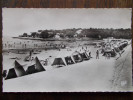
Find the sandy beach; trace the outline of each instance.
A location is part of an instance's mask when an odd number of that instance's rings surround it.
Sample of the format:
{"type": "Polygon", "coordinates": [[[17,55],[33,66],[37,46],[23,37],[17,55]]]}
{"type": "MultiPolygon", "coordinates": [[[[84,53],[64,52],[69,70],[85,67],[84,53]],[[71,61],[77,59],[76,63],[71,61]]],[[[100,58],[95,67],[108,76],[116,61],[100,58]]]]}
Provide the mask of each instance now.
{"type": "MultiPolygon", "coordinates": [[[[124,50],[124,54],[123,52],[120,58],[118,54],[116,57],[112,57],[108,60],[102,53],[98,54],[100,59],[96,59],[96,51],[99,50],[99,51],[102,49],[93,45],[85,45],[91,43],[91,41],[76,41],[78,42],[66,43],[65,43],[67,47],[63,49],[51,49],[47,50],[43,49],[39,49],[40,51],[32,55],[33,58],[38,57],[43,66],[46,70],[46,71],[28,75],[12,79],[6,80],[3,79],[3,91],[6,92],[12,91],[15,92],[44,92],[42,91],[49,92],[56,92],[58,91],[63,92],[67,91],[71,92],[82,91],[86,92],[89,91],[113,91],[117,90],[128,91],[132,90],[131,87],[131,77],[132,73],[130,69],[132,69],[131,59],[125,61],[124,67],[118,66],[117,66],[120,62],[121,64],[122,59],[126,59],[127,57],[131,56],[131,44],[129,44],[124,50]],[[91,53],[92,58],[89,60],[74,64],[65,66],[60,68],[56,68],[52,66],[51,66],[55,58],[60,57],[62,58],[68,56],[72,56],[73,52],[78,51],[82,52],[85,51],[81,48],[86,48],[87,52],[87,55],[90,51],[91,53]],[[47,65],[43,65],[43,61],[47,59],[48,60],[48,64],[47,65]],[[122,83],[125,82],[126,80],[126,83],[122,83]],[[126,69],[126,74],[125,72],[126,69]]],[[[10,53],[4,52],[3,55],[3,70],[7,70],[14,67],[14,61],[16,60],[22,65],[25,70],[27,70],[27,68],[35,63],[34,60],[29,62],[24,61],[25,57],[29,55],[29,51],[25,51],[25,54],[20,54],[15,52],[8,52],[10,53]]]]}

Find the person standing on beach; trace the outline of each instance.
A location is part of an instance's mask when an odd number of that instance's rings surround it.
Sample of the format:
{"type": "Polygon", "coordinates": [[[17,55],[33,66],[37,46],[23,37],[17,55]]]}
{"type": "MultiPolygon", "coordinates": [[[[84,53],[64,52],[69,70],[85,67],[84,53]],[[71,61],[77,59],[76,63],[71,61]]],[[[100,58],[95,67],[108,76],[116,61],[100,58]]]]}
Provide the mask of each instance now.
{"type": "Polygon", "coordinates": [[[108,59],[108,55],[109,54],[105,53],[105,59],[108,59]]]}
{"type": "Polygon", "coordinates": [[[88,49],[86,45],[86,47],[86,52],[88,49]]]}
{"type": "Polygon", "coordinates": [[[119,57],[121,57],[121,52],[119,52],[119,57]]]}
{"type": "Polygon", "coordinates": [[[99,59],[99,51],[97,49],[96,54],[96,59],[99,59]]]}
{"type": "Polygon", "coordinates": [[[45,61],[45,64],[47,67],[48,63],[48,57],[45,61]]]}
{"type": "Polygon", "coordinates": [[[91,59],[91,52],[89,52],[89,56],[91,59]]]}
{"type": "Polygon", "coordinates": [[[32,49],[29,54],[29,57],[31,61],[32,51],[32,49]]]}
{"type": "Polygon", "coordinates": [[[110,59],[111,55],[111,53],[106,53],[105,57],[108,59],[110,59]]]}
{"type": "Polygon", "coordinates": [[[26,44],[24,46],[26,49],[26,44]]]}

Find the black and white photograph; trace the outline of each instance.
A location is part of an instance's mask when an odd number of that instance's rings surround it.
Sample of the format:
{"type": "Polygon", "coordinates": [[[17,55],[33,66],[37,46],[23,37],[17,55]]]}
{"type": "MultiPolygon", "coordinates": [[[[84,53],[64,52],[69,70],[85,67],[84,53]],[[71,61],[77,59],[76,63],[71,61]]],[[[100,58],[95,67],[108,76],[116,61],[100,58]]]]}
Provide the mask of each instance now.
{"type": "Polygon", "coordinates": [[[3,92],[126,92],[133,91],[132,70],[132,39],[131,24],[132,8],[2,8],[2,53],[3,60],[2,61],[2,73],[3,87],[2,85],[3,92]]]}

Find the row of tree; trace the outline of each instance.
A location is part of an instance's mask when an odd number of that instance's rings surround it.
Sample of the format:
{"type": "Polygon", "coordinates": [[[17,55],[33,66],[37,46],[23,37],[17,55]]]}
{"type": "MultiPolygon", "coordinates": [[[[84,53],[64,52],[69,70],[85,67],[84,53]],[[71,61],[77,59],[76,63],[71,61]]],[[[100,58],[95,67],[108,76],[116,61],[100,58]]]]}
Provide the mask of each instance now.
{"type": "Polygon", "coordinates": [[[23,33],[22,37],[29,37],[27,36],[35,38],[37,37],[42,38],[52,38],[56,36],[54,35],[58,35],[62,38],[67,38],[65,37],[72,38],[76,38],[74,37],[80,38],[84,37],[95,38],[101,38],[99,39],[111,37],[118,38],[120,38],[131,39],[132,35],[131,33],[131,29],[121,29],[123,28],[119,29],[101,29],[93,28],[85,29],[77,28],[79,29],[73,28],[71,29],[55,30],[38,30],[38,32],[31,32],[31,33],[29,36],[27,33],[23,33]],[[79,33],[78,31],[80,30],[81,32],[79,33]]]}

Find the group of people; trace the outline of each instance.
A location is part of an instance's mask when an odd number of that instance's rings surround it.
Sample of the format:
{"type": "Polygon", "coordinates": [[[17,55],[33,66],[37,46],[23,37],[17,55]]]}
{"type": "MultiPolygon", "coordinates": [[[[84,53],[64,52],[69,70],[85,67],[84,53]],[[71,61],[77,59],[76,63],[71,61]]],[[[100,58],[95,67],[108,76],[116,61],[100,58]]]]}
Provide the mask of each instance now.
{"type": "MultiPolygon", "coordinates": [[[[21,47],[22,49],[27,47],[27,44],[26,43],[22,44],[20,41],[20,44],[16,44],[14,41],[14,44],[11,44],[7,43],[6,45],[6,42],[3,46],[3,48],[4,48],[8,49],[6,48],[11,49],[16,49],[18,45],[23,47],[21,47]]],[[[20,48],[20,47],[19,46],[19,48],[20,48]]]]}
{"type": "MultiPolygon", "coordinates": [[[[86,45],[86,47],[82,47],[80,50],[80,51],[84,50],[85,52],[89,52],[89,56],[88,54],[88,56],[91,57],[91,51],[90,53],[87,47],[86,45]]],[[[111,55],[111,53],[106,53],[105,55],[105,59],[110,59],[111,55]]],[[[96,59],[99,59],[99,54],[100,56],[99,50],[96,50],[96,59]]],[[[32,49],[29,53],[30,60],[31,58],[32,60],[32,55],[33,51],[32,49]]],[[[59,49],[59,51],[60,51],[60,50],[59,49]]],[[[46,62],[47,62],[47,61],[46,60],[46,62]]]]}
{"type": "Polygon", "coordinates": [[[87,45],[84,49],[84,47],[82,47],[82,50],[80,49],[81,52],[83,49],[85,52],[89,52],[89,57],[91,57],[91,51],[88,50],[87,45]]]}
{"type": "Polygon", "coordinates": [[[96,59],[99,59],[99,50],[97,50],[96,53],[96,59]]]}

